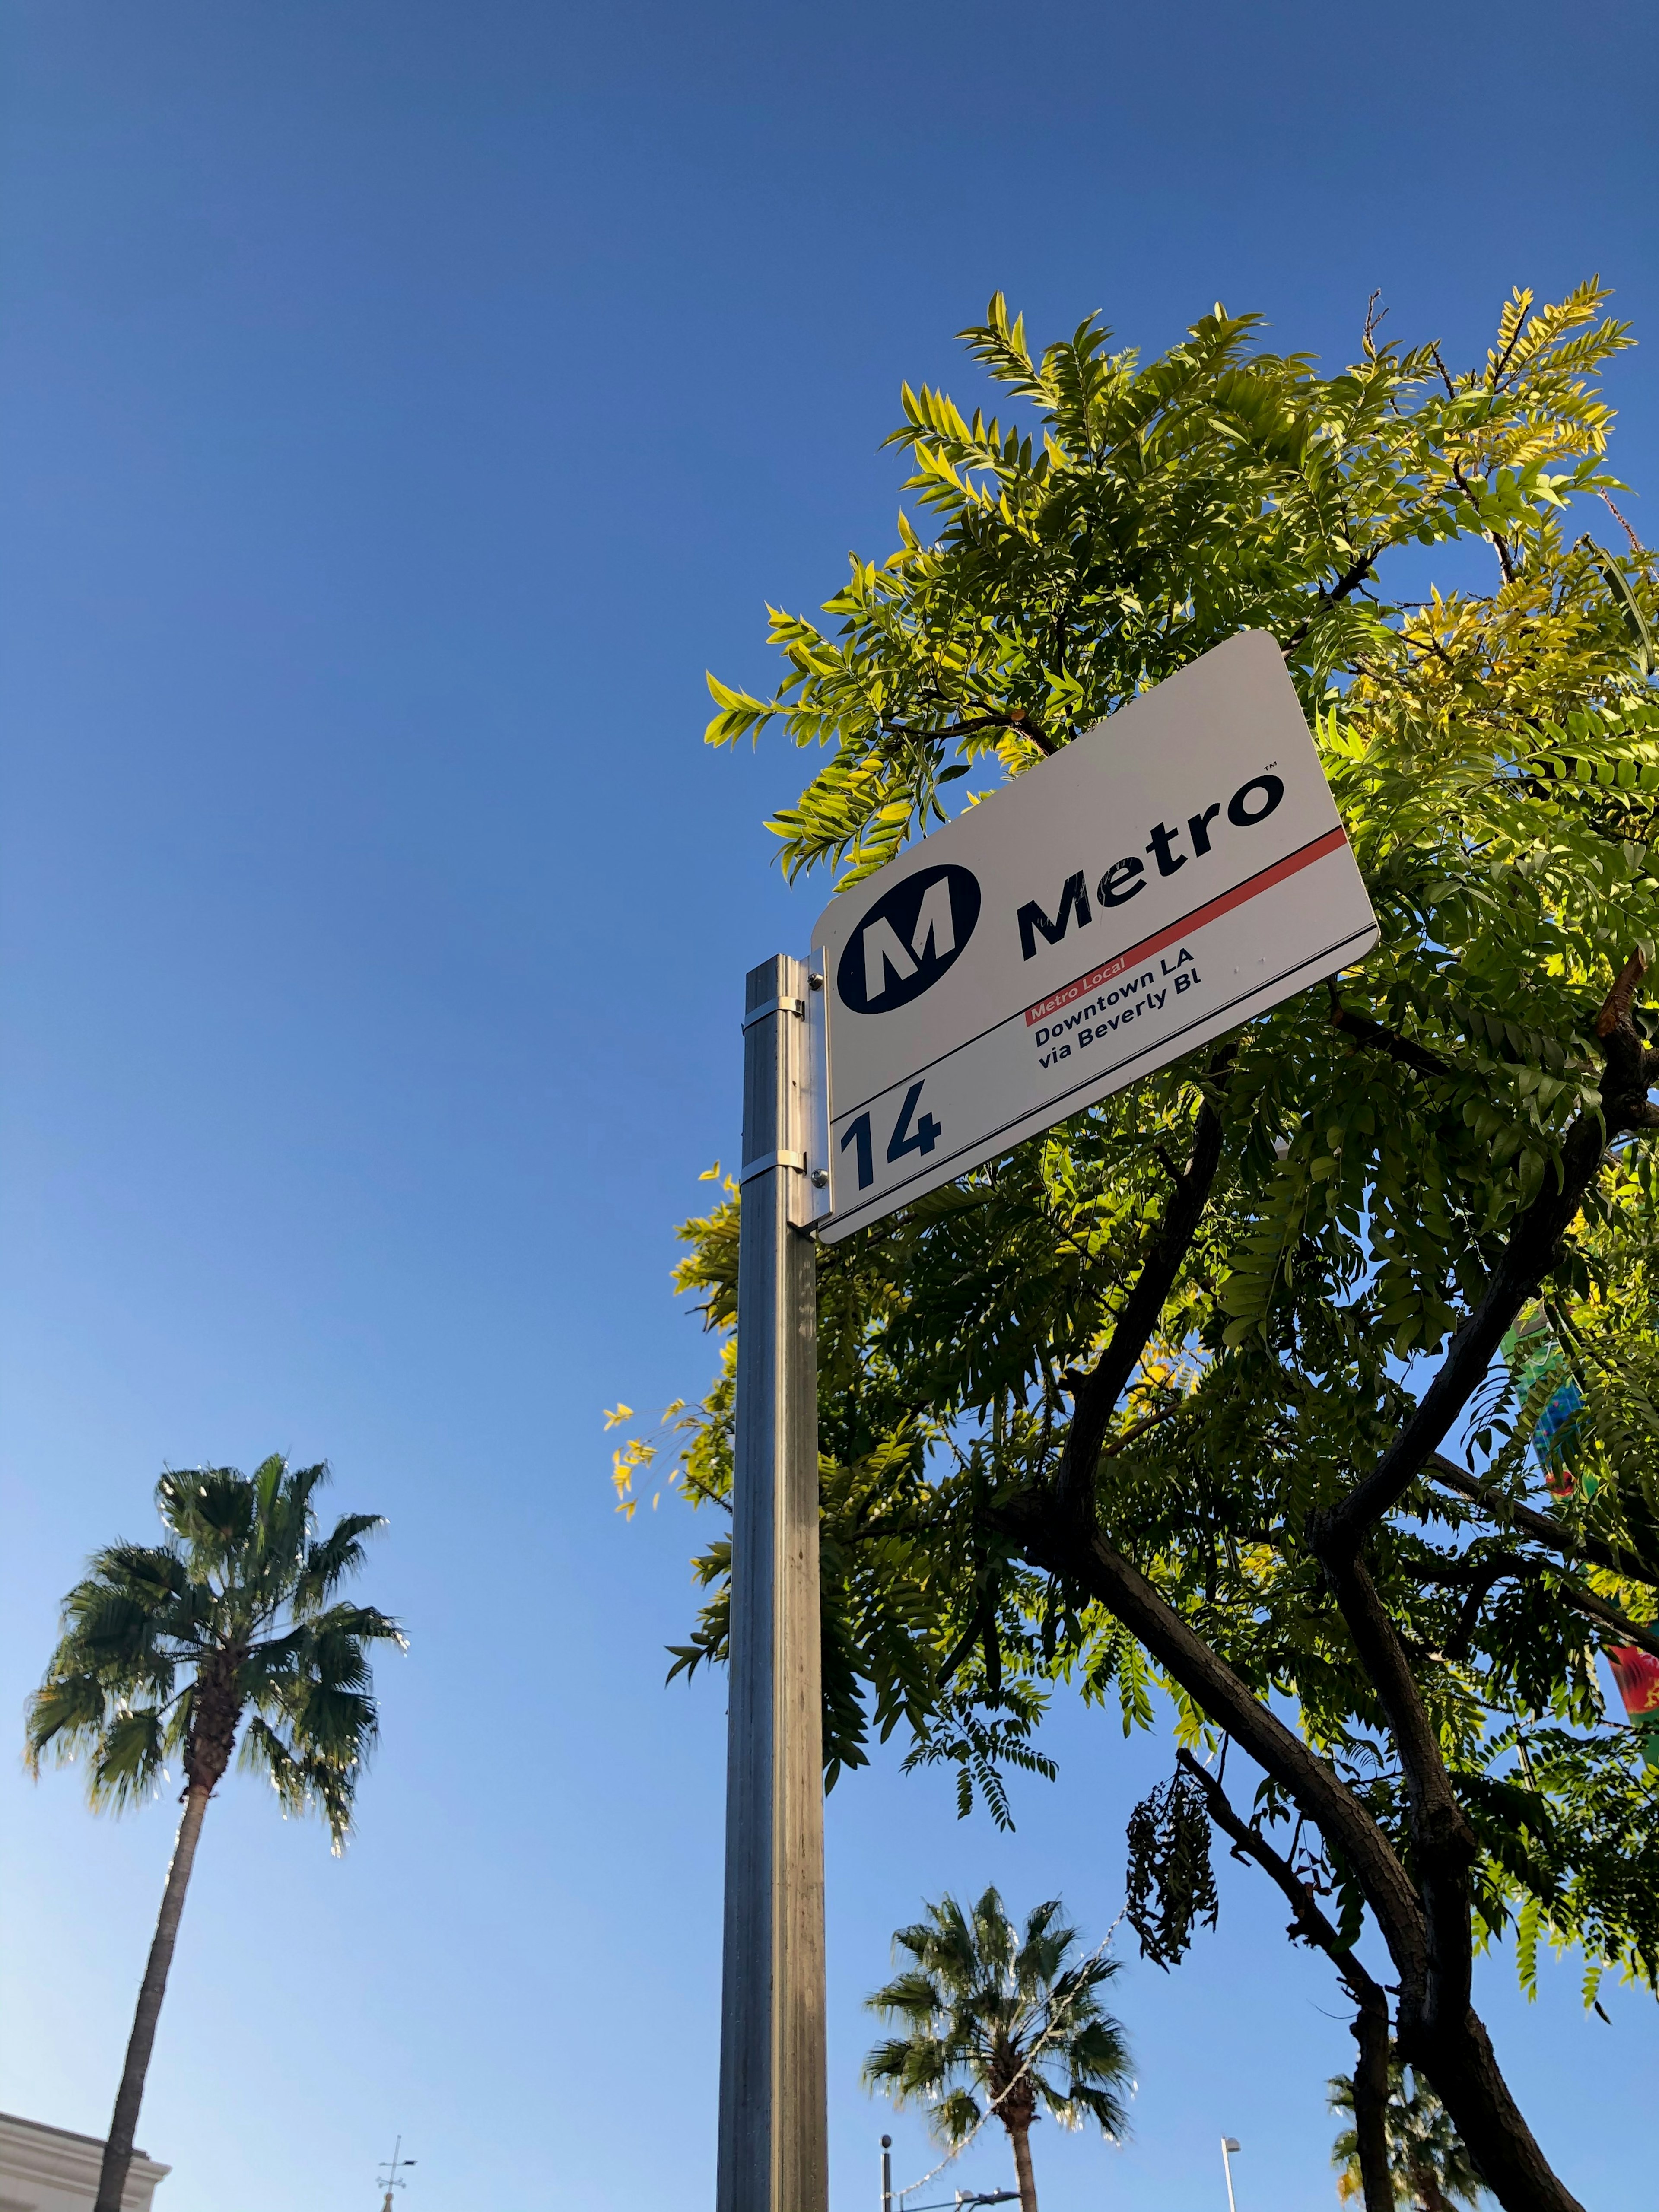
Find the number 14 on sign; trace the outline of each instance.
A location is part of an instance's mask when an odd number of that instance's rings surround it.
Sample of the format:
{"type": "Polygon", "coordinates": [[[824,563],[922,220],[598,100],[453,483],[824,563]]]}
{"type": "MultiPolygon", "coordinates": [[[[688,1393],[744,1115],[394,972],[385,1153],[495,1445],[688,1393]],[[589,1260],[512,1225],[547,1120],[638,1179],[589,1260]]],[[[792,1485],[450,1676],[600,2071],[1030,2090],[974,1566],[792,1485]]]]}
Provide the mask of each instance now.
{"type": "MultiPolygon", "coordinates": [[[[908,1087],[885,1151],[887,1163],[893,1165],[911,1152],[925,1156],[932,1152],[941,1133],[941,1125],[927,1111],[911,1124],[925,1085],[921,1079],[908,1087]]],[[[859,1188],[867,1188],[874,1181],[873,1143],[870,1113],[866,1110],[853,1121],[839,1140],[842,1153],[854,1146],[859,1188]]]]}

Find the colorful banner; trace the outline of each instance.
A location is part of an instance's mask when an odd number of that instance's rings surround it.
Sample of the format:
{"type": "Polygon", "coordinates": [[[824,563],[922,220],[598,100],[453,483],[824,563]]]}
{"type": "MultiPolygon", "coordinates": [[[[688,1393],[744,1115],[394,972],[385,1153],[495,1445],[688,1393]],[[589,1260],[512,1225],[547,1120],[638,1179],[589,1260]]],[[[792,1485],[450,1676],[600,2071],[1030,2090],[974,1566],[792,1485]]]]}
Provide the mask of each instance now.
{"type": "Polygon", "coordinates": [[[1659,1770],[1659,1658],[1640,1647],[1607,1648],[1605,1655],[1612,1669],[1629,1719],[1641,1745],[1644,1761],[1650,1769],[1659,1770]]]}
{"type": "MultiPolygon", "coordinates": [[[[1576,1463],[1582,1445],[1589,1441],[1583,1395],[1540,1309],[1536,1309],[1504,1340],[1503,1348],[1521,1399],[1525,1402],[1541,1382],[1556,1383],[1538,1415],[1533,1435],[1533,1448],[1553,1497],[1565,1500],[1579,1494],[1589,1503],[1600,1487],[1600,1477],[1576,1463]]],[[[1659,1658],[1638,1646],[1603,1647],[1632,1727],[1648,1769],[1659,1771],[1659,1658]]]]}
{"type": "Polygon", "coordinates": [[[1574,1465],[1577,1449],[1584,1435],[1585,1400],[1540,1308],[1535,1310],[1503,1340],[1503,1347],[1520,1398],[1524,1404],[1541,1378],[1557,1382],[1537,1417],[1532,1443],[1552,1495],[1565,1500],[1581,1490],[1586,1501],[1593,1499],[1600,1486],[1598,1475],[1574,1465]]]}

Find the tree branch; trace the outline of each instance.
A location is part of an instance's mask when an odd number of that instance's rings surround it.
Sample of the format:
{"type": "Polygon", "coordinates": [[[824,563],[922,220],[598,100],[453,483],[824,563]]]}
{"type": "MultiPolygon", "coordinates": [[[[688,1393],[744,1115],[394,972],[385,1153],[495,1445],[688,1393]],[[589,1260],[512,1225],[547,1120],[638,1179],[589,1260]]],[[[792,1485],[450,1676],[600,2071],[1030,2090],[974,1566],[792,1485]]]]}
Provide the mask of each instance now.
{"type": "MultiPolygon", "coordinates": [[[[1535,1580],[1559,1571],[1553,1563],[1527,1554],[1501,1552],[1474,1559],[1418,1563],[1413,1571],[1415,1579],[1468,1587],[1452,1638],[1438,1656],[1456,1661],[1467,1656],[1482,1605],[1493,1587],[1501,1580],[1535,1580]]],[[[1562,1579],[1555,1586],[1562,1603],[1594,1619],[1629,1642],[1659,1655],[1659,1631],[1631,1620],[1623,1611],[1596,1594],[1562,1579]]]]}
{"type": "Polygon", "coordinates": [[[1348,1009],[1340,1003],[1334,980],[1330,985],[1332,1026],[1425,1074],[1435,1078],[1454,1078],[1458,1072],[1443,1058],[1382,1024],[1348,1009]]]}
{"type": "Polygon", "coordinates": [[[1045,755],[1051,755],[1058,749],[1040,723],[1021,708],[1001,710],[982,707],[976,719],[958,722],[945,729],[921,730],[901,723],[886,723],[884,734],[923,744],[956,740],[988,728],[1011,729],[1031,739],[1045,755]]]}
{"type": "Polygon", "coordinates": [[[1142,1436],[1183,1410],[1187,1401],[1179,1400],[1160,1407],[1135,1422],[1127,1429],[1103,1444],[1097,1456],[1102,1461],[1116,1455],[1142,1436]]]}
{"type": "Polygon", "coordinates": [[[1650,1055],[1634,1029],[1630,1003],[1646,963],[1639,951],[1632,954],[1609,994],[1595,1025],[1607,1060],[1601,1108],[1581,1113],[1563,1141],[1558,1183],[1548,1180],[1516,1221],[1479,1304],[1456,1333],[1440,1368],[1398,1434],[1373,1468],[1339,1505],[1324,1513],[1313,1532],[1315,1550],[1328,1569],[1356,1555],[1365,1530],[1393,1509],[1449,1432],[1527,1301],[1534,1296],[1601,1165],[1607,1145],[1617,1135],[1659,1124],[1659,1114],[1645,1102],[1657,1054],[1650,1055]]]}
{"type": "Polygon", "coordinates": [[[1479,1854],[1478,1841],[1450,1784],[1435,1727],[1395,1627],[1365,1565],[1358,1556],[1340,1555],[1322,1564],[1363,1666],[1378,1695],[1401,1764],[1413,1848],[1413,1869],[1425,1919],[1427,1970],[1420,1992],[1401,1990],[1401,2029],[1460,2018],[1469,2009],[1473,1959],[1468,1875],[1479,1854]]]}
{"type": "Polygon", "coordinates": [[[1495,392],[1507,368],[1517,343],[1530,325],[1531,318],[1519,317],[1510,338],[1502,355],[1496,362],[1488,380],[1489,389],[1495,392]]]}
{"type": "Polygon", "coordinates": [[[994,1623],[995,1590],[977,1607],[969,1624],[953,1646],[943,1662],[936,1678],[935,1688],[942,1690],[946,1686],[975,1644],[984,1639],[988,1632],[988,1625],[994,1623]]]}
{"type": "Polygon", "coordinates": [[[1595,1034],[1606,1043],[1620,1030],[1632,1029],[1632,1012],[1635,994],[1646,970],[1647,960],[1639,949],[1632,953],[1619,975],[1597,1017],[1595,1034]]]}
{"type": "Polygon", "coordinates": [[[1505,1557],[1481,1562],[1470,1577],[1471,1584],[1462,1603],[1452,1637],[1440,1656],[1458,1661],[1466,1656],[1471,1645],[1481,1608],[1495,1583],[1521,1571],[1523,1565],[1518,1557],[1505,1557]]]}
{"type": "Polygon", "coordinates": [[[1401,1976],[1398,2042],[1403,2057],[1425,2068],[1496,2194],[1516,2212],[1583,2212],[1540,2152],[1497,2065],[1488,2035],[1469,2001],[1472,1977],[1471,1869],[1479,1854],[1477,1840],[1447,1778],[1437,1734],[1390,1620],[1359,1557],[1340,1554],[1325,1566],[1362,1663],[1377,1691],[1401,1759],[1412,1837],[1412,1863],[1423,1913],[1426,1972],[1416,1984],[1401,1976]]]}
{"type": "MultiPolygon", "coordinates": [[[[1506,541],[1497,531],[1488,528],[1485,532],[1493,544],[1499,558],[1500,567],[1506,583],[1514,583],[1516,574],[1506,541]]],[[[1470,503],[1474,505],[1474,495],[1459,465],[1453,461],[1449,465],[1452,477],[1470,503]]]]}
{"type": "Polygon", "coordinates": [[[1177,1751],[1177,1764],[1197,1780],[1204,1792],[1211,1818],[1232,1840],[1235,1856],[1250,1856],[1266,1871],[1289,1902],[1293,1915],[1291,1934],[1330,1957],[1349,1992],[1358,2004],[1382,1999],[1383,1992],[1350,1946],[1343,1944],[1339,1932],[1316,1900],[1313,1892],[1295,1873],[1290,1863],[1270,1844],[1254,1823],[1247,1823],[1235,1809],[1218,1780],[1184,1747],[1177,1751]]]}
{"type": "Polygon", "coordinates": [[[1468,2004],[1456,2019],[1425,2015],[1429,1949],[1424,1909],[1386,1834],[1334,1771],[1269,1709],[1099,1530],[1056,1513],[1051,1495],[1033,1490],[988,1518],[1036,1566],[1079,1585],[1109,1608],[1208,1717],[1234,1737],[1343,1855],[1376,1920],[1401,1981],[1401,2055],[1424,2067],[1502,2203],[1512,2212],[1583,2212],[1550,2168],[1500,2073],[1485,2027],[1468,2004]]]}
{"type": "Polygon", "coordinates": [[[1638,1555],[1589,1534],[1568,1529],[1547,1516],[1489,1487],[1470,1472],[1437,1451],[1426,1460],[1423,1473],[1469,1502],[1489,1508],[1496,1520],[1507,1520],[1516,1528],[1567,1558],[1578,1557],[1625,1578],[1659,1589],[1659,1568],[1638,1555]]]}
{"type": "Polygon", "coordinates": [[[1387,2148],[1386,2112],[1389,2087],[1389,2024],[1387,1996],[1319,1906],[1310,1888],[1296,1875],[1292,1865],[1270,1845],[1254,1823],[1246,1823],[1231,1805],[1219,1783],[1183,1747],[1177,1752],[1177,1763],[1200,1783],[1212,1821],[1232,1839],[1234,1856],[1255,1858],[1290,1902],[1293,1917],[1289,1933],[1328,1954],[1358,2008],[1351,2031],[1360,2046],[1352,2085],[1356,2126],[1365,2212],[1396,2212],[1387,2148]]]}
{"type": "Polygon", "coordinates": [[[1379,1995],[1375,2002],[1361,2004],[1350,2030],[1359,2046],[1352,2081],[1352,2103],[1365,2212],[1397,2212],[1388,2142],[1387,2115],[1389,2090],[1390,2039],[1386,2002],[1379,1995]]]}
{"type": "MultiPolygon", "coordinates": [[[[1621,1610],[1594,1593],[1565,1583],[1558,1587],[1564,1601],[1626,1640],[1659,1657],[1659,1635],[1652,1627],[1633,1622],[1621,1610]]],[[[1537,1563],[1531,1571],[1540,1571],[1542,1563],[1537,1563]]]]}
{"type": "Polygon", "coordinates": [[[1603,490],[1598,495],[1624,530],[1631,546],[1632,555],[1638,562],[1644,557],[1644,549],[1633,528],[1607,492],[1603,490]]]}
{"type": "Polygon", "coordinates": [[[1288,655],[1304,641],[1316,621],[1332,607],[1342,602],[1356,590],[1372,572],[1382,547],[1379,544],[1358,557],[1328,589],[1322,586],[1316,605],[1307,617],[1294,629],[1280,648],[1283,654],[1288,655]]]}
{"type": "MultiPolygon", "coordinates": [[[[1075,1394],[1073,1417],[1054,1481],[1054,1502],[1063,1516],[1080,1515],[1092,1500],[1095,1474],[1111,1416],[1158,1321],[1202,1217],[1220,1159],[1223,1129],[1219,1115],[1206,1097],[1198,1115],[1191,1157],[1172,1194],[1161,1231],[1120,1314],[1106,1350],[1075,1394]]],[[[1219,1073],[1235,1048],[1228,1047],[1212,1064],[1211,1073],[1219,1073]]]]}
{"type": "Polygon", "coordinates": [[[1350,1864],[1377,1920],[1404,1985],[1420,1984],[1425,1965],[1422,1913],[1414,1892],[1385,1833],[1332,1769],[1253,1692],[1124,1555],[1076,1516],[1062,1516],[1049,1496],[1032,1491],[994,1517],[1032,1565],[1080,1585],[1113,1613],[1215,1723],[1230,1734],[1317,1825],[1350,1864]]]}

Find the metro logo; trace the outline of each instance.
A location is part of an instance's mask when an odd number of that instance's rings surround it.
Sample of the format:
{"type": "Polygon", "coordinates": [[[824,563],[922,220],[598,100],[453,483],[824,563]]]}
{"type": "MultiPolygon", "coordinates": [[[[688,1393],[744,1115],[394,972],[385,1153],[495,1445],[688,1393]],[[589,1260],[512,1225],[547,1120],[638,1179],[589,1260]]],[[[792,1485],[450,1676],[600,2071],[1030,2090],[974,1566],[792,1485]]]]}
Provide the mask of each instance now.
{"type": "Polygon", "coordinates": [[[978,879],[968,868],[945,863],[923,869],[892,887],[870,908],[846,942],[836,971],[837,992],[842,1003],[852,1011],[867,1014],[882,1013],[912,1002],[937,982],[960,956],[977,925],[981,901],[978,879]]]}

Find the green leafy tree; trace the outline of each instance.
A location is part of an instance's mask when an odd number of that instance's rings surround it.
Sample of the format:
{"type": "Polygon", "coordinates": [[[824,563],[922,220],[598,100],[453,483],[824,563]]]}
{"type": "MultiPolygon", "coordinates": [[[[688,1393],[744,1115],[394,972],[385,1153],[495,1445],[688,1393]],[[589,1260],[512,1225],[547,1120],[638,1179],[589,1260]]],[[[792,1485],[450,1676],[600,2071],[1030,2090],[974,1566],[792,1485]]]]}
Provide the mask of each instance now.
{"type": "MultiPolygon", "coordinates": [[[[1484,359],[1457,371],[1431,343],[1401,351],[1369,317],[1356,360],[1335,371],[1264,347],[1258,319],[1213,313],[1156,361],[1117,349],[1093,319],[1039,353],[998,298],[966,343],[1015,420],[908,387],[896,436],[931,535],[901,517],[895,550],[853,568],[821,621],[774,611],[784,680],[769,697],[715,684],[714,744],[778,730],[814,754],[811,781],[770,825],[788,872],[833,864],[849,884],[945,814],[952,783],[1024,773],[1121,703],[1243,627],[1271,632],[1297,684],[1382,932],[1368,960],[818,1256],[826,1757],[832,1778],[894,1729],[1005,1819],[1007,1766],[1042,1766],[1042,1713],[1062,1682],[1137,1729],[1172,1723],[1180,1785],[1133,1826],[1142,1935],[1172,1964],[1206,1903],[1207,1818],[1287,1899],[1294,1937],[1324,1953],[1354,2003],[1359,2101],[1380,2118],[1389,2043],[1433,2084],[1506,2212],[1574,2212],[1505,2083],[1471,1996],[1475,1952],[1504,1941],[1530,1981],[1541,1941],[1583,1954],[1587,2002],[1609,1967],[1652,1988],[1659,1971],[1659,1822],[1638,1745],[1605,1711],[1594,1645],[1659,1648],[1659,1247],[1648,1093],[1659,1064],[1641,983],[1655,939],[1659,743],[1654,562],[1620,520],[1598,373],[1631,340],[1593,283],[1547,307],[1516,293],[1484,359]],[[1586,1399],[1574,1462],[1598,1475],[1558,1496],[1529,1446],[1549,1382],[1519,1391],[1499,1347],[1540,1310],[1586,1399]],[[1386,1948],[1396,2001],[1360,1959],[1368,1926],[1386,1948]]],[[[670,1428],[692,1502],[725,1501],[732,1478],[730,1340],[713,1389],[670,1428]]],[[[683,1233],[682,1285],[727,1338],[735,1319],[736,1190],[683,1233]]],[[[729,1546],[714,1541],[699,1562],[708,1598],[677,1668],[724,1656],[729,1546]]],[[[1368,2212],[1390,2212],[1381,2126],[1362,2116],[1368,2212]]],[[[635,1437],[618,1462],[623,1489],[652,1444],[635,1437]]]]}
{"type": "Polygon", "coordinates": [[[1011,1923],[996,1888],[989,1887],[969,1910],[950,1896],[925,1907],[925,1920],[896,1932],[894,1948],[909,1953],[915,1963],[866,2001],[868,2008],[902,2024],[904,2032],[872,2049],[863,2067],[866,2081],[884,2087],[896,2104],[924,2100],[935,2133],[952,2148],[961,2146],[994,2113],[1010,2138],[1023,2212],[1038,2212],[1029,2133],[1042,2110],[1070,2129],[1092,2119],[1109,2140],[1121,2141],[1127,2125],[1122,2094],[1131,2089],[1128,2051],[1121,2025],[1103,2008],[1097,1991],[1119,1972],[1119,1962],[1097,1954],[1073,1960],[1079,1933],[1060,1922],[1059,1899],[1040,1905],[1027,1917],[1023,1934],[1011,1923]]]}
{"type": "MultiPolygon", "coordinates": [[[[1390,2062],[1384,2114],[1387,2154],[1394,2202],[1419,2212],[1449,2212],[1452,2206],[1478,2207],[1485,2192],[1481,2179],[1443,2105],[1422,2076],[1411,2076],[1396,2057],[1390,2062]]],[[[1357,2126],[1350,2124],[1339,2134],[1333,2149],[1333,2163],[1338,2169],[1338,2195],[1345,2203],[1363,2191],[1357,2126]]],[[[1332,2112],[1352,2117],[1356,2107],[1352,2077],[1338,2075],[1330,2081],[1328,2103],[1332,2112]]]]}
{"type": "Polygon", "coordinates": [[[273,1455],[249,1478],[228,1467],[167,1473],[155,1493],[166,1533],[161,1544],[117,1543],[96,1553],[64,1604],[63,1635],[27,1711],[27,1758],[33,1773],[48,1751],[62,1764],[83,1757],[91,1806],[120,1812],[157,1794],[175,1757],[184,1774],[183,1812],[145,1970],[100,2172],[95,2212],[118,2212],[168,1971],[205,1809],[240,1739],[240,1765],[266,1777],[285,1813],[320,1812],[337,1854],[349,1832],[356,1783],[378,1732],[368,1650],[374,1643],[404,1640],[392,1618],[337,1595],[364,1562],[363,1537],[384,1523],[376,1515],[346,1515],[321,1534],[313,1502],[326,1466],[295,1469],[273,1455]]]}

